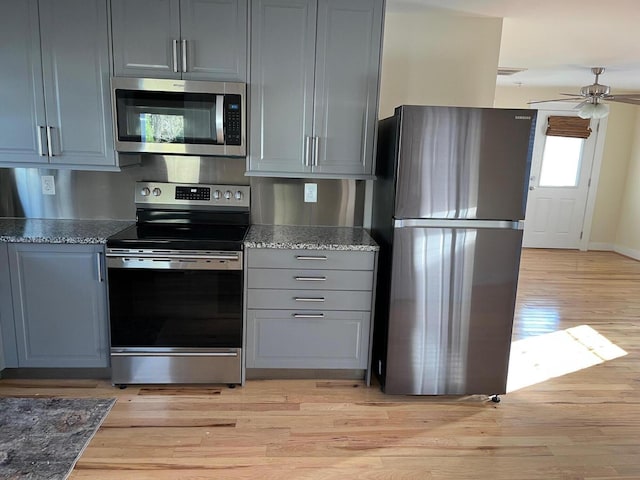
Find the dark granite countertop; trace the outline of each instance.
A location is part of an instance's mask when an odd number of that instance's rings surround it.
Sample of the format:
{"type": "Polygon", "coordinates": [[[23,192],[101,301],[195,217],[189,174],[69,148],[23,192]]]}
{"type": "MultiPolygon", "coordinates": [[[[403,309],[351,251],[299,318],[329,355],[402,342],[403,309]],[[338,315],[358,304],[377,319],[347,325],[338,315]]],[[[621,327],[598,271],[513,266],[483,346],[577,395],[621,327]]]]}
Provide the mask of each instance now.
{"type": "Polygon", "coordinates": [[[243,244],[248,248],[306,249],[313,250],[373,251],[379,250],[379,246],[363,228],[357,227],[302,226],[256,225],[252,225],[243,244]]]}
{"type": "Polygon", "coordinates": [[[133,224],[133,221],[113,220],[72,220],[9,218],[0,218],[0,242],[33,243],[78,244],[100,244],[106,242],[107,237],[133,224]]]}

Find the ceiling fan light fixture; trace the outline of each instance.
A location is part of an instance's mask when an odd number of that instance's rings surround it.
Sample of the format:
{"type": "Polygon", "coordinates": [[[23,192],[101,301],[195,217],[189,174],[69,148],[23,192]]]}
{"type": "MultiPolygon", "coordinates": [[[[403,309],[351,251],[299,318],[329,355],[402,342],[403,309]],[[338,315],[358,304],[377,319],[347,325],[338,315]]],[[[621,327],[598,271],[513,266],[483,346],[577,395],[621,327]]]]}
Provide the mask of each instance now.
{"type": "Polygon", "coordinates": [[[588,119],[592,118],[596,106],[592,103],[586,103],[585,105],[581,107],[578,113],[579,118],[588,119]]]}
{"type": "Polygon", "coordinates": [[[610,113],[607,107],[601,103],[587,103],[578,111],[578,116],[585,119],[591,119],[589,118],[600,119],[605,117],[610,113]]]}

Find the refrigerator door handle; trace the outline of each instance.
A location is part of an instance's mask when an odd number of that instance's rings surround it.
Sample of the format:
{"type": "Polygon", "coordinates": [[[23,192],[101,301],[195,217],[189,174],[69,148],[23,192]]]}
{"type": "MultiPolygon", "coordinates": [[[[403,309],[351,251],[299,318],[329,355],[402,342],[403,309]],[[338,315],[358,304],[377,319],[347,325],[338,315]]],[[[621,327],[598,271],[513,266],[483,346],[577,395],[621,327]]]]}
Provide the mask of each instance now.
{"type": "Polygon", "coordinates": [[[505,220],[471,220],[449,219],[394,219],[394,228],[418,227],[447,228],[465,228],[488,229],[499,229],[524,230],[524,220],[507,221],[505,220]]]}

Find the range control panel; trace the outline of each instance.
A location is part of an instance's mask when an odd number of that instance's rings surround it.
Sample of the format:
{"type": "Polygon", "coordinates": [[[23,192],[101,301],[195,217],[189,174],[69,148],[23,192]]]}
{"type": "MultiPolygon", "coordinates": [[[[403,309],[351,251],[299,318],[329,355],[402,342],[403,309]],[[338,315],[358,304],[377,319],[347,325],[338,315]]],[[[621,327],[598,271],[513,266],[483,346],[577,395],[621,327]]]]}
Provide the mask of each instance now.
{"type": "Polygon", "coordinates": [[[147,207],[165,207],[181,209],[194,208],[210,208],[229,207],[249,209],[250,205],[250,187],[245,185],[184,184],[153,182],[136,182],[135,200],[136,206],[147,207]]]}

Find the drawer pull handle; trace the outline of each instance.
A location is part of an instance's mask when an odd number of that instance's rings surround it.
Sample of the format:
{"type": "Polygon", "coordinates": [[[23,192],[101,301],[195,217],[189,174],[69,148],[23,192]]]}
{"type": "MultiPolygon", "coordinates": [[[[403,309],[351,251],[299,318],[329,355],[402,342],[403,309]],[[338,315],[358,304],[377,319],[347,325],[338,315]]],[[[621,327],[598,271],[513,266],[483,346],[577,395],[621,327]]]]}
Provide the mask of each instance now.
{"type": "Polygon", "coordinates": [[[319,277],[311,277],[298,276],[294,277],[296,281],[326,281],[327,277],[323,276],[319,277]]]}
{"type": "Polygon", "coordinates": [[[325,261],[327,260],[327,256],[311,256],[297,255],[296,258],[298,260],[316,260],[325,261]]]}
{"type": "Polygon", "coordinates": [[[326,298],[322,297],[294,297],[294,300],[300,302],[324,302],[326,298]]]}
{"type": "Polygon", "coordinates": [[[324,318],[324,314],[323,313],[315,314],[301,314],[295,313],[291,315],[295,318],[324,318]]]}

